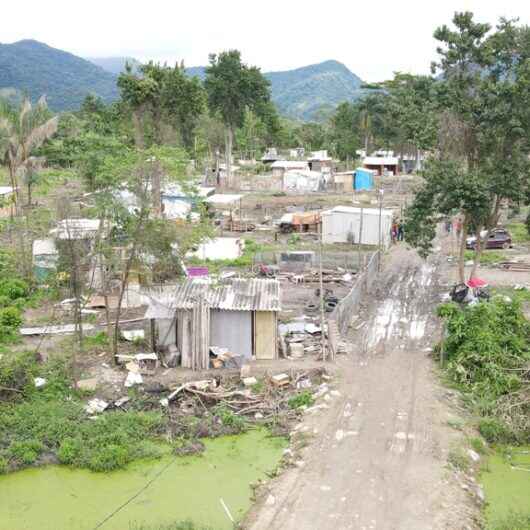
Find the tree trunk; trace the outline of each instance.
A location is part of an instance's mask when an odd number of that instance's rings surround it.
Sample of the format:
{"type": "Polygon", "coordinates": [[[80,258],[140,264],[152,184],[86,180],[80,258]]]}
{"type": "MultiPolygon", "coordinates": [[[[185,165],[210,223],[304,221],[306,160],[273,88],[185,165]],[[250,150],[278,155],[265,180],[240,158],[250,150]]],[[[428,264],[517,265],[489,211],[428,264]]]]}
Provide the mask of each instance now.
{"type": "Polygon", "coordinates": [[[461,237],[460,241],[458,263],[459,279],[460,283],[465,283],[465,255],[467,234],[468,218],[466,214],[462,223],[461,232],[461,237]]]}
{"type": "Polygon", "coordinates": [[[233,131],[231,125],[228,125],[226,131],[225,157],[226,169],[226,177],[227,187],[231,188],[233,183],[232,180],[232,157],[233,135],[233,131]]]}
{"type": "MultiPolygon", "coordinates": [[[[470,273],[469,278],[470,279],[474,278],[480,262],[480,258],[484,247],[481,236],[481,231],[480,227],[478,227],[475,236],[477,241],[473,260],[473,265],[470,273]]],[[[487,230],[486,238],[489,237],[489,230],[487,230]]]]}
{"type": "Polygon", "coordinates": [[[145,145],[142,125],[141,114],[139,110],[134,110],[132,113],[132,117],[134,133],[135,144],[138,149],[144,149],[145,145]]]}
{"type": "Polygon", "coordinates": [[[138,245],[138,237],[143,229],[144,221],[148,213],[143,209],[140,216],[133,238],[133,245],[128,259],[127,260],[120,290],[119,300],[117,305],[113,339],[113,355],[115,364],[117,364],[119,329],[119,325],[124,294],[128,284],[128,280],[131,268],[135,258],[138,245]]]}
{"type": "Polygon", "coordinates": [[[420,169],[420,151],[417,147],[415,157],[415,170],[413,171],[418,172],[420,169]]]}

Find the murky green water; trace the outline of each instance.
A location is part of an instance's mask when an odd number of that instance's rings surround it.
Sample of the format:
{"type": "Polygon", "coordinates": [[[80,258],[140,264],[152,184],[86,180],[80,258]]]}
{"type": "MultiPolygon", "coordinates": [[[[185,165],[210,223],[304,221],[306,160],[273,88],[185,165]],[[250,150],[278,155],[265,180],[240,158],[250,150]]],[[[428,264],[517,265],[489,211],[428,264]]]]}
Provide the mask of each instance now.
{"type": "Polygon", "coordinates": [[[500,454],[495,454],[488,459],[488,471],[482,472],[481,481],[484,486],[487,504],[486,509],[486,518],[489,525],[493,526],[498,522],[507,518],[512,512],[530,514],[530,446],[514,448],[509,459],[500,454]]]}
{"type": "Polygon", "coordinates": [[[31,469],[0,477],[0,530],[91,530],[140,491],[138,496],[100,527],[104,530],[127,530],[136,524],[158,524],[190,519],[199,524],[211,526],[215,530],[232,529],[231,524],[220,502],[221,497],[236,520],[240,520],[251,505],[249,483],[265,477],[265,472],[274,469],[280,458],[286,443],[283,439],[269,437],[266,431],[255,430],[242,435],[206,440],[206,450],[202,456],[169,457],[156,461],[135,463],[126,470],[103,474],[82,470],[73,470],[60,466],[31,469]]]}

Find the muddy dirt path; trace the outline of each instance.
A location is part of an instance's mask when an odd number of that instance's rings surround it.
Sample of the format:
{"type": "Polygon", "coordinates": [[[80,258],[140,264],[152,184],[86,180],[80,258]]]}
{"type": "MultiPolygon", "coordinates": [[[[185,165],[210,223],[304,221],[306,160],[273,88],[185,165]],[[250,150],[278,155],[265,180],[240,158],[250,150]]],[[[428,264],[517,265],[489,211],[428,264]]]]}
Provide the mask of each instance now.
{"type": "Polygon", "coordinates": [[[454,483],[446,468],[447,454],[456,434],[446,425],[451,409],[444,397],[446,391],[439,386],[428,350],[439,337],[439,324],[433,313],[442,292],[436,262],[426,264],[413,252],[401,247],[392,252],[380,280],[377,294],[364,312],[364,325],[351,333],[352,355],[340,360],[341,368],[340,396],[334,399],[329,409],[317,417],[307,418],[301,428],[315,436],[305,450],[299,468],[289,470],[271,486],[269,498],[249,519],[253,522],[246,527],[255,530],[355,529],[362,530],[426,530],[474,528],[470,521],[474,510],[459,485],[454,483]]]}

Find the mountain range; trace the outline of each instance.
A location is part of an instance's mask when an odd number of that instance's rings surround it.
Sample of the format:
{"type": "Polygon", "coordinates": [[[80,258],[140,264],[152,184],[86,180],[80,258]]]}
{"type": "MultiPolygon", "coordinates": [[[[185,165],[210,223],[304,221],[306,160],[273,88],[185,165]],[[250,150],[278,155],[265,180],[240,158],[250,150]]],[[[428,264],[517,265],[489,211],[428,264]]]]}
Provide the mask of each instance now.
{"type": "MultiPolygon", "coordinates": [[[[100,97],[106,102],[114,101],[119,95],[116,83],[117,75],[123,71],[127,62],[135,69],[139,68],[140,62],[129,57],[82,58],[34,40],[24,40],[11,44],[0,44],[0,94],[26,94],[35,100],[45,93],[50,107],[57,111],[78,109],[86,95],[91,93],[100,97]]],[[[363,92],[361,79],[340,62],[330,60],[321,63],[281,72],[269,72],[264,74],[271,83],[272,98],[281,114],[292,119],[307,120],[317,120],[332,112],[340,102],[356,100],[363,92]]],[[[188,75],[204,78],[205,67],[186,68],[188,75]]]]}

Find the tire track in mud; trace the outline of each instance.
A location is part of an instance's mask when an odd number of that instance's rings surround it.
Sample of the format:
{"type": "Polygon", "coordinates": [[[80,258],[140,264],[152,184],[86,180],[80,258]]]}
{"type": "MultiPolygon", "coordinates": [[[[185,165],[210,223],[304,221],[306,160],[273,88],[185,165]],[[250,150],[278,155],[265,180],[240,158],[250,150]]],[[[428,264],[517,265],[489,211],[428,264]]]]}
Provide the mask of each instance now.
{"type": "Polygon", "coordinates": [[[329,413],[324,413],[320,419],[312,418],[316,439],[304,452],[305,467],[290,474],[274,493],[277,504],[262,509],[268,516],[249,528],[253,530],[456,530],[462,527],[450,513],[442,516],[436,511],[444,484],[444,463],[437,457],[439,445],[444,444],[434,416],[442,410],[436,398],[432,362],[425,353],[426,341],[435,342],[431,335],[439,330],[434,311],[440,295],[439,276],[436,265],[423,263],[416,255],[401,248],[391,254],[391,262],[383,273],[374,297],[367,304],[361,315],[364,325],[351,332],[352,357],[338,360],[344,370],[340,388],[341,396],[331,403],[329,413]]]}

